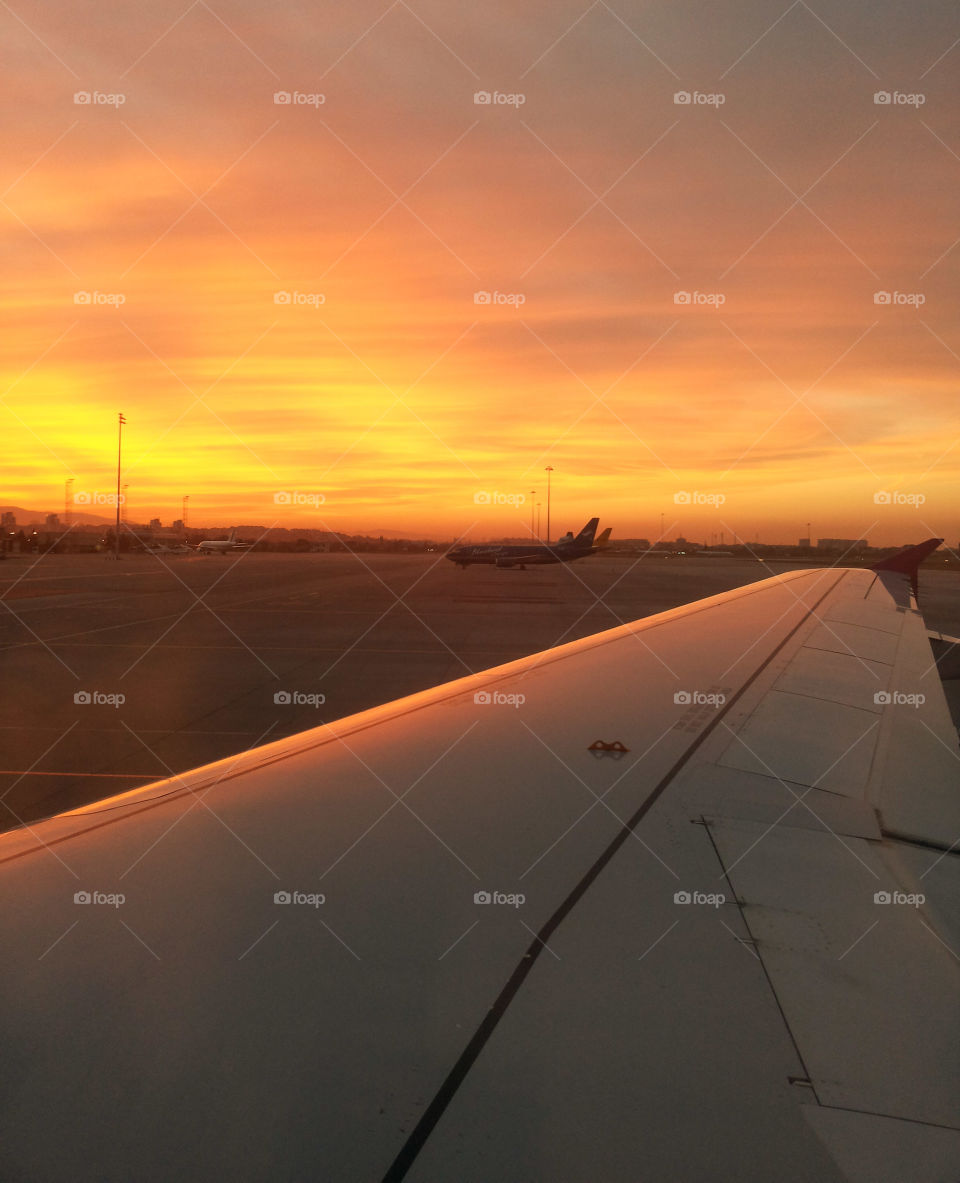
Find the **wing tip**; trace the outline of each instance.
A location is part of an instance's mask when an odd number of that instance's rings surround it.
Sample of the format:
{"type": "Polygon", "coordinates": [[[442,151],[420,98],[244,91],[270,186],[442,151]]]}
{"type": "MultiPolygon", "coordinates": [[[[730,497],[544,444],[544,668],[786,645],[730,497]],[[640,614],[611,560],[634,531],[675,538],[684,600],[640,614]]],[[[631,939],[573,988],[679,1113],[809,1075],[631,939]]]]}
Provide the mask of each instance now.
{"type": "Polygon", "coordinates": [[[873,565],[871,569],[875,571],[893,571],[915,576],[918,569],[923,560],[938,549],[943,544],[944,538],[930,538],[924,542],[904,549],[873,565]]]}
{"type": "Polygon", "coordinates": [[[914,598],[918,593],[918,572],[920,564],[931,554],[935,552],[944,542],[944,538],[930,538],[922,543],[906,548],[873,565],[870,569],[877,572],[889,571],[908,575],[914,598]]]}

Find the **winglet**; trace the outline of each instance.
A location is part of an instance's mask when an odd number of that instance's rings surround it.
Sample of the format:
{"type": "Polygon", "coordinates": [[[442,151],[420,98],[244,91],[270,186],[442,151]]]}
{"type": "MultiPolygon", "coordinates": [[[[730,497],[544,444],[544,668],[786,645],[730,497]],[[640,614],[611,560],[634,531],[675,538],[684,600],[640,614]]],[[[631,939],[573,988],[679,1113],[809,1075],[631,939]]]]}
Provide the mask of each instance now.
{"type": "Polygon", "coordinates": [[[931,538],[924,542],[914,546],[906,548],[894,555],[872,566],[870,570],[879,571],[891,571],[909,575],[913,594],[915,598],[918,593],[917,579],[919,566],[926,557],[937,550],[944,540],[940,538],[931,538]]]}

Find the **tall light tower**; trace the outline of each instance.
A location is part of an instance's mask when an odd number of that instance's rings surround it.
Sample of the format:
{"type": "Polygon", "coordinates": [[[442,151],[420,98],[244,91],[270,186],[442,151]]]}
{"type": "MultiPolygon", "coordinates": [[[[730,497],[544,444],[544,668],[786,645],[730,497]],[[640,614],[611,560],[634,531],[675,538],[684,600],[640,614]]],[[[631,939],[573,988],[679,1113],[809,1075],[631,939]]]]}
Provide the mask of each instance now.
{"type": "Polygon", "coordinates": [[[64,514],[65,524],[68,529],[72,526],[73,496],[72,488],[75,478],[70,477],[65,483],[65,491],[64,514]]]}
{"type": "Polygon", "coordinates": [[[121,460],[122,438],[122,428],[126,421],[123,413],[118,413],[118,451],[117,484],[115,535],[115,559],[119,561],[120,525],[121,497],[121,460]]]}
{"type": "Polygon", "coordinates": [[[125,524],[128,519],[128,498],[127,491],[129,486],[126,482],[122,487],[121,521],[125,524]]]}
{"type": "Polygon", "coordinates": [[[545,470],[548,478],[547,501],[547,545],[550,546],[551,536],[550,512],[551,494],[551,475],[554,470],[552,466],[546,466],[545,470]]]}

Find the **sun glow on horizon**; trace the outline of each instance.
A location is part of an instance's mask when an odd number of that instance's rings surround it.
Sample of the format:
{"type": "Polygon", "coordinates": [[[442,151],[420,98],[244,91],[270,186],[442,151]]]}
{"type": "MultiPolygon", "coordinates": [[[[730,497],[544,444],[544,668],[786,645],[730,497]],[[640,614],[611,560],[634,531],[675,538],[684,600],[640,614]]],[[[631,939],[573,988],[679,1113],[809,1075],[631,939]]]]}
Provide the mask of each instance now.
{"type": "Polygon", "coordinates": [[[0,348],[6,503],[59,509],[64,480],[94,491],[115,485],[117,411],[125,413],[124,479],[139,517],[168,516],[187,494],[197,520],[270,525],[282,491],[312,495],[313,503],[286,503],[286,521],[359,533],[388,528],[435,538],[529,533],[529,499],[515,512],[489,494],[542,498],[547,464],[553,465],[555,518],[571,529],[596,512],[622,536],[657,537],[661,513],[677,534],[795,541],[809,519],[826,535],[898,544],[904,537],[957,534],[960,421],[956,411],[954,160],[947,145],[960,143],[956,80],[942,63],[924,75],[924,104],[876,104],[876,78],[937,57],[951,21],[938,5],[894,47],[867,23],[843,28],[856,56],[799,9],[764,40],[761,8],[692,35],[669,4],[645,9],[643,31],[657,58],[596,9],[565,34],[549,10],[531,12],[509,41],[467,7],[408,19],[400,9],[369,30],[360,11],[332,15],[321,45],[291,8],[274,21],[236,0],[212,18],[193,9],[177,24],[131,9],[106,28],[82,26],[76,14],[23,13],[67,64],[67,70],[7,13],[22,118],[9,133],[2,226],[8,260],[0,296],[8,331],[0,348]],[[722,102],[676,102],[696,77],[724,77],[722,102]]]}

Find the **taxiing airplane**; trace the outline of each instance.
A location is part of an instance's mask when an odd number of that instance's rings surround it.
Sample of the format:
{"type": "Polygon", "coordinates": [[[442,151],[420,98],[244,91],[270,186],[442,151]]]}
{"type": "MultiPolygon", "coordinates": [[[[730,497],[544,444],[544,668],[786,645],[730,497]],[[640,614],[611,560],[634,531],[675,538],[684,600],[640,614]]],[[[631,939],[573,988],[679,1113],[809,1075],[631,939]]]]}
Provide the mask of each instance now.
{"type": "Polygon", "coordinates": [[[874,568],[797,570],[597,633],[0,836],[0,1039],[4,1048],[0,1129],[4,1178],[52,1183],[180,1178],[481,1181],[682,1179],[683,1183],[932,1183],[956,1179],[960,1160],[958,740],[911,583],[936,538],[874,568]]]}
{"type": "MultiPolygon", "coordinates": [[[[554,544],[533,543],[518,545],[492,544],[479,544],[463,545],[448,552],[445,557],[463,568],[473,564],[485,564],[505,568],[568,562],[595,553],[598,548],[593,542],[599,519],[594,516],[575,538],[571,531],[554,544]]],[[[602,537],[601,546],[609,536],[609,528],[602,537]]]]}
{"type": "Polygon", "coordinates": [[[232,550],[241,549],[246,549],[249,544],[247,543],[235,541],[236,530],[233,529],[226,540],[205,540],[200,542],[197,546],[197,551],[207,553],[218,553],[225,554],[232,550]]]}

